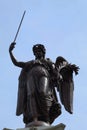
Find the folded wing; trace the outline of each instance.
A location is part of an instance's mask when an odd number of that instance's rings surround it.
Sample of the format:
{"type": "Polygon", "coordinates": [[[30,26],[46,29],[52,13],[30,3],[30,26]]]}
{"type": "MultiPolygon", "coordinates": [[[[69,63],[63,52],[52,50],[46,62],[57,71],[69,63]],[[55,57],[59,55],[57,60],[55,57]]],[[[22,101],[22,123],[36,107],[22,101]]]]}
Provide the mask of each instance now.
{"type": "Polygon", "coordinates": [[[73,76],[73,72],[75,72],[75,74],[78,74],[79,67],[74,64],[69,64],[67,60],[66,60],[62,57],[57,57],[56,62],[55,64],[58,69],[61,76],[62,76],[62,80],[60,80],[58,84],[59,84],[58,89],[61,102],[64,106],[65,110],[69,112],[71,115],[73,112],[73,99],[74,85],[73,76]]]}

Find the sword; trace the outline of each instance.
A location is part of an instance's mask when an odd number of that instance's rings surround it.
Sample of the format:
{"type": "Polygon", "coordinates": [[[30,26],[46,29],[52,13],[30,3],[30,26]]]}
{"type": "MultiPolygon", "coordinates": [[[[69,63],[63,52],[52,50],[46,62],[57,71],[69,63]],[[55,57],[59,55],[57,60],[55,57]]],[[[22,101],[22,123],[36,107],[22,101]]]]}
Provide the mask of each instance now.
{"type": "Polygon", "coordinates": [[[17,38],[21,25],[25,15],[26,11],[25,10],[22,16],[21,20],[16,33],[13,43],[17,44],[15,42],[17,38]]]}

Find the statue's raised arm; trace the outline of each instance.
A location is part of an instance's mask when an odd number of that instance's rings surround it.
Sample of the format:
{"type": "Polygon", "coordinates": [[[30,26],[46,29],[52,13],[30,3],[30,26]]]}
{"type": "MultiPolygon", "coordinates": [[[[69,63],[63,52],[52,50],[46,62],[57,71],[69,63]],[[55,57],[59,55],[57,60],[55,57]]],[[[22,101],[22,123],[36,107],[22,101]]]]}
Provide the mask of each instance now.
{"type": "Polygon", "coordinates": [[[9,53],[12,61],[14,65],[19,67],[24,68],[25,67],[25,63],[23,62],[18,62],[14,56],[12,52],[15,47],[16,43],[15,42],[11,43],[11,44],[9,48],[9,53]]]}

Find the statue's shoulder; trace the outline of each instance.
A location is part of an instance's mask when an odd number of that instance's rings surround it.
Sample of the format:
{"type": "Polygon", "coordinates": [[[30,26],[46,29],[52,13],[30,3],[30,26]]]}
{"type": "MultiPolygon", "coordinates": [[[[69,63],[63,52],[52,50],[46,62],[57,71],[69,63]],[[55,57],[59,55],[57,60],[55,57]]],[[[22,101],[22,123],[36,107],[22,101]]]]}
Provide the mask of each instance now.
{"type": "Polygon", "coordinates": [[[26,62],[26,66],[34,63],[34,60],[30,60],[32,61],[28,61],[26,62]]]}
{"type": "Polygon", "coordinates": [[[47,63],[48,62],[53,63],[51,59],[50,58],[46,58],[47,63]]]}
{"type": "Polygon", "coordinates": [[[55,68],[55,64],[50,58],[46,58],[47,63],[50,68],[51,66],[51,70],[53,68],[54,69],[55,68]]]}
{"type": "Polygon", "coordinates": [[[27,68],[28,69],[34,64],[34,60],[30,60],[32,61],[28,61],[25,63],[25,67],[23,69],[22,67],[21,73],[27,72],[27,68]]]}

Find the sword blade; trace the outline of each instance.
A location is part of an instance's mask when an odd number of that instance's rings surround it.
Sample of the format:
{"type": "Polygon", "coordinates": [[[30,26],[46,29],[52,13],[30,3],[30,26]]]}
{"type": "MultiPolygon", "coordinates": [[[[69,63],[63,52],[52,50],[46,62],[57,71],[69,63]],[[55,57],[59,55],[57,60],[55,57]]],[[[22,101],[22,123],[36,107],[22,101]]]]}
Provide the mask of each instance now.
{"type": "Polygon", "coordinates": [[[26,12],[25,10],[23,14],[19,25],[17,31],[13,42],[15,43],[16,40],[21,26],[23,20],[26,12]]]}

